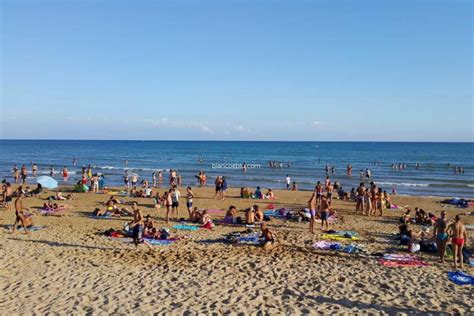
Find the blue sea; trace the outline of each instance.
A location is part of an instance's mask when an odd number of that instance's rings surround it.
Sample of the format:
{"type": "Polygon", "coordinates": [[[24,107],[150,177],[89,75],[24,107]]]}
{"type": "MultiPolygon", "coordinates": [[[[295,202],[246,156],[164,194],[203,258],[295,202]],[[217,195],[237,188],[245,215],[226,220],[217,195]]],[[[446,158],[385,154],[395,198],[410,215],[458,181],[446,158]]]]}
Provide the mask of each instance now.
{"type": "MultiPolygon", "coordinates": [[[[165,182],[169,168],[178,169],[185,185],[196,185],[195,175],[202,169],[208,174],[209,184],[213,185],[213,177],[224,174],[230,187],[246,186],[279,189],[285,188],[285,180],[287,173],[297,184],[299,189],[311,190],[317,181],[324,181],[326,176],[325,165],[336,166],[335,174],[329,174],[332,180],[340,182],[347,192],[361,181],[359,174],[360,170],[371,169],[373,180],[390,193],[394,187],[398,194],[466,197],[474,198],[474,174],[473,143],[407,143],[385,142],[249,142],[227,141],[90,141],[68,140],[0,140],[0,177],[12,181],[11,170],[14,164],[20,166],[25,163],[30,171],[33,162],[38,164],[40,175],[49,174],[50,167],[54,166],[59,180],[62,166],[67,166],[71,175],[69,183],[79,181],[81,165],[92,165],[94,173],[101,173],[105,175],[107,185],[122,185],[125,170],[130,170],[150,180],[154,170],[164,170],[165,182]],[[406,163],[406,170],[392,170],[392,163],[406,163]],[[282,163],[282,168],[272,168],[268,163],[273,160],[282,163]],[[243,173],[239,165],[244,162],[249,165],[248,173],[243,173]],[[463,166],[464,174],[456,174],[453,166],[463,166]],[[351,177],[347,175],[346,166],[350,163],[353,167],[353,173],[351,177]],[[72,164],[73,158],[77,159],[76,168],[72,164]],[[415,163],[420,163],[420,169],[415,167],[415,163]]],[[[36,182],[30,173],[30,183],[36,182]]]]}

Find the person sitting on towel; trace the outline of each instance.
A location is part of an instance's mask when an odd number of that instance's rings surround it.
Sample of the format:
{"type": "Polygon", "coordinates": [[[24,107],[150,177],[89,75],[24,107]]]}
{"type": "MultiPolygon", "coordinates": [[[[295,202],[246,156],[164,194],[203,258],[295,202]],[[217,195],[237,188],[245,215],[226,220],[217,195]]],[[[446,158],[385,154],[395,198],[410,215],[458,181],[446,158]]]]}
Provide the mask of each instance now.
{"type": "Polygon", "coordinates": [[[204,210],[202,214],[201,220],[200,223],[202,224],[202,228],[212,229],[214,226],[214,225],[210,216],[207,211],[208,210],[204,210]]]}
{"type": "Polygon", "coordinates": [[[234,224],[235,223],[236,211],[236,207],[232,205],[231,205],[224,218],[224,223],[230,224],[234,224]]]}
{"type": "Polygon", "coordinates": [[[261,223],[261,235],[264,239],[261,244],[262,247],[267,250],[273,248],[273,246],[276,240],[280,245],[280,241],[278,237],[278,236],[269,229],[267,227],[266,223],[261,223]]]}
{"type": "Polygon", "coordinates": [[[245,218],[247,224],[254,224],[255,222],[255,214],[253,208],[248,208],[250,209],[246,209],[245,218]]]}
{"type": "Polygon", "coordinates": [[[260,209],[258,205],[254,205],[255,217],[255,221],[258,222],[263,222],[264,218],[264,214],[262,210],[260,209]]]}
{"type": "Polygon", "coordinates": [[[254,198],[257,199],[263,199],[263,195],[259,186],[256,189],[256,190],[253,195],[254,198]]]}
{"type": "Polygon", "coordinates": [[[274,193],[273,193],[272,189],[269,188],[267,192],[264,197],[266,199],[275,199],[274,193]]]}

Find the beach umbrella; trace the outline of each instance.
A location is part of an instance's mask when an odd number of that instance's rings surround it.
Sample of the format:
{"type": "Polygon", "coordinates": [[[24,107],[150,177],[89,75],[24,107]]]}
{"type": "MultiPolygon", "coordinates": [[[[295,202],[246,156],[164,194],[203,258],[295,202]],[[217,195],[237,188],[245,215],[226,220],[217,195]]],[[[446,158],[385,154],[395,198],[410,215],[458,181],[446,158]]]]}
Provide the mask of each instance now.
{"type": "Polygon", "coordinates": [[[43,187],[51,189],[57,188],[58,184],[58,182],[54,179],[52,177],[46,176],[42,176],[37,178],[37,183],[41,184],[43,187]]]}

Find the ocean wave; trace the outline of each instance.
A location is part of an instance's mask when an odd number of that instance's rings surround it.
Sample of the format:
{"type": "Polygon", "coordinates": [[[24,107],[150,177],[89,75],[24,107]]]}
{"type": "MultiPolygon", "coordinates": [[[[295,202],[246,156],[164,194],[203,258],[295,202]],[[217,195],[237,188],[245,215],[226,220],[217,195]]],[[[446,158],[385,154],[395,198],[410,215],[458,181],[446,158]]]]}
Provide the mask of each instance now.
{"type": "Polygon", "coordinates": [[[467,187],[471,187],[474,188],[474,184],[467,184],[467,187]]]}
{"type": "Polygon", "coordinates": [[[425,183],[403,183],[385,182],[374,182],[379,185],[397,186],[417,187],[429,187],[429,184],[425,183]]]}

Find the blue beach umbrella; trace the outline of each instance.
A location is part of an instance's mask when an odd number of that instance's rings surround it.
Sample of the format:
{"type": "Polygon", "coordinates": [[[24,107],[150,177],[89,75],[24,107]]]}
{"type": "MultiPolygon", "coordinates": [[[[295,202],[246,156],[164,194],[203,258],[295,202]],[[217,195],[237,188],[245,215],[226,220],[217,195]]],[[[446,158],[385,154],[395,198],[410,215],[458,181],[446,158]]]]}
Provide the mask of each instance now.
{"type": "Polygon", "coordinates": [[[46,176],[42,176],[37,178],[37,183],[41,184],[42,186],[46,188],[51,189],[57,188],[58,184],[58,182],[54,179],[52,177],[46,176]]]}

